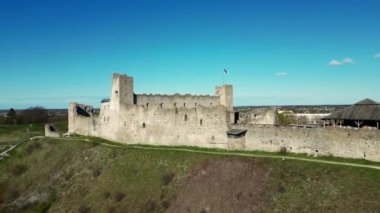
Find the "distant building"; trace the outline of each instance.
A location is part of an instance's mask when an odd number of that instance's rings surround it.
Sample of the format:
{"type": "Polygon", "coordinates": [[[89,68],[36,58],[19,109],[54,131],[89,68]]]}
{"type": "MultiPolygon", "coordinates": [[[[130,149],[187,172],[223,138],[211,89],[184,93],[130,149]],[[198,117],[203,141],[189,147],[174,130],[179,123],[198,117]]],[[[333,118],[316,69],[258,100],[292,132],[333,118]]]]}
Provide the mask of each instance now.
{"type": "Polygon", "coordinates": [[[377,102],[370,99],[365,99],[359,102],[358,102],[353,105],[333,113],[323,118],[326,121],[330,121],[333,125],[348,126],[352,126],[360,128],[366,126],[379,128],[380,120],[380,103],[377,102]]]}

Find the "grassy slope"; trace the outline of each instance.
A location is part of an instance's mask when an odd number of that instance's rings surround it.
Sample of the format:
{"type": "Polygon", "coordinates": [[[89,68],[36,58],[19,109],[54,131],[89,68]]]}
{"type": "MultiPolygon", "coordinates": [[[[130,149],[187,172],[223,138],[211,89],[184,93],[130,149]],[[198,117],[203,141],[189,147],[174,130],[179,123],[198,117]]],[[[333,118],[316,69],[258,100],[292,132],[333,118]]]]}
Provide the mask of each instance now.
{"type": "MultiPolygon", "coordinates": [[[[206,160],[217,161],[218,159],[231,160],[243,157],[226,157],[177,151],[143,150],[128,148],[119,148],[102,146],[97,143],[92,143],[76,141],[63,141],[48,139],[41,139],[23,144],[13,151],[12,157],[0,162],[0,212],[12,210],[19,212],[23,210],[40,212],[47,209],[51,212],[108,212],[112,211],[121,212],[142,212],[163,211],[172,203],[176,203],[175,194],[186,183],[184,178],[200,164],[206,160]]],[[[264,197],[266,211],[296,212],[315,211],[320,212],[324,211],[339,212],[353,211],[358,212],[374,212],[380,209],[380,171],[376,170],[343,166],[277,159],[249,159],[256,165],[269,173],[264,197]]],[[[233,180],[230,184],[239,184],[239,180],[233,180]]]]}
{"type": "MultiPolygon", "coordinates": [[[[218,159],[222,157],[175,151],[168,151],[125,149],[101,146],[93,143],[80,143],[76,141],[53,141],[46,138],[41,140],[23,144],[11,154],[14,155],[0,164],[0,197],[2,208],[11,203],[7,208],[42,209],[50,205],[51,212],[82,211],[90,210],[102,212],[114,209],[128,210],[129,212],[142,211],[148,212],[153,210],[162,211],[172,202],[175,196],[175,190],[179,187],[184,176],[189,173],[190,169],[206,159],[218,159]],[[37,198],[38,202],[26,202],[33,197],[37,198]],[[170,181],[172,174],[174,178],[170,181]]],[[[380,196],[380,171],[368,169],[317,164],[316,163],[269,159],[250,159],[270,171],[267,190],[265,194],[266,199],[266,209],[285,211],[317,211],[321,210],[342,211],[348,210],[365,211],[373,211],[380,208],[378,200],[380,196]]]]}
{"type": "MultiPolygon", "coordinates": [[[[56,197],[50,209],[53,212],[59,211],[63,212],[89,208],[99,211],[106,211],[113,208],[118,208],[132,211],[137,209],[148,210],[159,207],[162,203],[169,202],[173,195],[173,188],[177,184],[169,184],[172,174],[175,174],[174,178],[180,180],[186,173],[190,166],[202,160],[208,156],[181,153],[139,150],[129,150],[99,146],[95,144],[64,141],[57,141],[41,140],[22,145],[13,153],[13,157],[0,164],[0,182],[2,187],[0,191],[3,204],[13,200],[17,197],[24,197],[28,199],[31,195],[47,194],[48,198],[43,200],[47,204],[56,197]],[[24,171],[19,173],[19,167],[28,168],[24,171]],[[14,199],[11,194],[15,194],[14,199]],[[4,198],[11,197],[7,200],[4,198]]],[[[25,202],[20,202],[20,206],[25,205],[25,202]]]]}

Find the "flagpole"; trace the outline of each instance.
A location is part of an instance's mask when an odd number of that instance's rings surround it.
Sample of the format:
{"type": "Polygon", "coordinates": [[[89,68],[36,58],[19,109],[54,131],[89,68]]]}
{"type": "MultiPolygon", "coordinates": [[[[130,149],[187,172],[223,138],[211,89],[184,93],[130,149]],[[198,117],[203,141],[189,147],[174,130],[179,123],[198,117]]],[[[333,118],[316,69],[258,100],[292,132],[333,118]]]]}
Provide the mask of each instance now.
{"type": "Polygon", "coordinates": [[[225,75],[227,74],[227,70],[225,69],[223,69],[223,87],[225,84],[225,75]]]}
{"type": "Polygon", "coordinates": [[[223,87],[225,84],[225,72],[223,70],[223,87]]]}

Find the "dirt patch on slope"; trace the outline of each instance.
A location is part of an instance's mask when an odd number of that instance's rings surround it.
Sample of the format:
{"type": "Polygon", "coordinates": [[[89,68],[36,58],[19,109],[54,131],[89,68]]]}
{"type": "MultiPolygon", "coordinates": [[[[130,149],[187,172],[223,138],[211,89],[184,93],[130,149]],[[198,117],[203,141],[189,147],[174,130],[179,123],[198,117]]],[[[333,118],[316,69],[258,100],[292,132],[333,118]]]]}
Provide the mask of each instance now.
{"type": "Polygon", "coordinates": [[[265,198],[264,193],[266,189],[267,181],[270,173],[268,168],[264,165],[253,159],[239,158],[223,158],[215,160],[209,160],[192,170],[188,176],[184,179],[175,199],[171,204],[167,212],[255,212],[259,212],[263,210],[265,205],[265,198]]]}

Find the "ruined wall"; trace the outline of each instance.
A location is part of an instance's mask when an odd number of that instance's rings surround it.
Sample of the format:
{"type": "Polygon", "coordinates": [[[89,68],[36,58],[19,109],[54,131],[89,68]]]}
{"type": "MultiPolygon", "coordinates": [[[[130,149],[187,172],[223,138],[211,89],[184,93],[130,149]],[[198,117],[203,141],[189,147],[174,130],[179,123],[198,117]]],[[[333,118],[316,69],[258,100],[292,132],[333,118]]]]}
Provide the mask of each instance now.
{"type": "Polygon", "coordinates": [[[245,109],[237,110],[238,114],[239,118],[238,116],[237,124],[253,124],[268,125],[272,125],[276,124],[276,109],[274,108],[253,108],[251,109],[245,109]]]}
{"type": "Polygon", "coordinates": [[[61,135],[57,127],[55,126],[57,125],[51,124],[45,124],[45,136],[48,137],[60,137],[61,135]]]}
{"type": "Polygon", "coordinates": [[[246,150],[259,150],[272,152],[276,152],[280,151],[281,147],[286,147],[287,152],[301,153],[305,153],[313,155],[332,155],[341,157],[360,158],[376,161],[380,161],[380,131],[376,130],[361,130],[334,128],[298,128],[274,126],[268,126],[253,125],[249,126],[237,126],[234,128],[241,128],[249,130],[246,135],[246,150]]]}
{"type": "Polygon", "coordinates": [[[86,105],[78,104],[73,102],[69,104],[68,113],[68,132],[70,133],[74,133],[87,136],[99,136],[97,133],[97,128],[99,121],[99,116],[97,116],[90,114],[88,116],[79,114],[78,112],[78,108],[82,109],[86,105]]]}
{"type": "Polygon", "coordinates": [[[142,94],[135,96],[136,102],[137,105],[146,107],[153,106],[159,106],[166,109],[171,109],[184,107],[185,108],[191,108],[199,106],[212,107],[220,105],[220,101],[218,96],[211,96],[207,95],[205,96],[183,95],[176,94],[174,95],[152,95],[142,94]]]}

